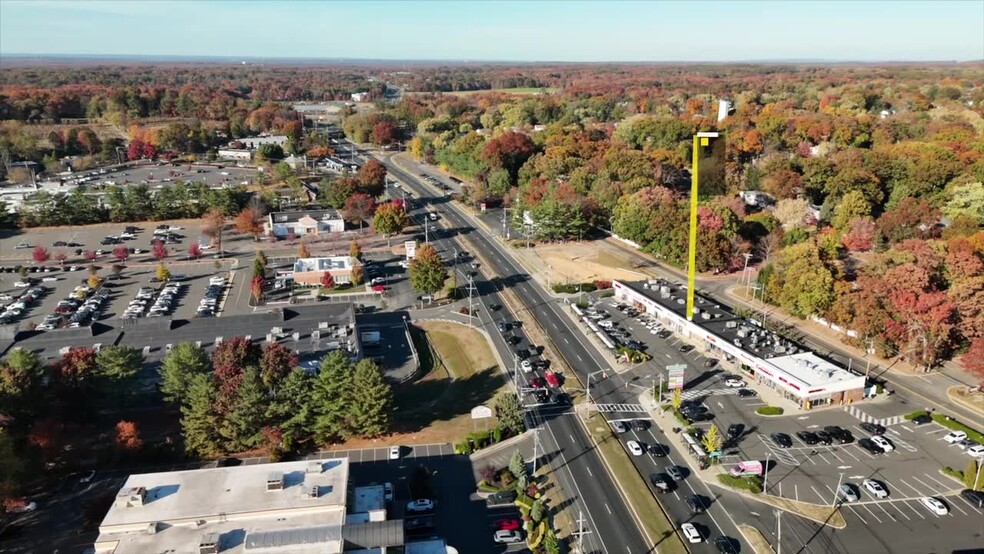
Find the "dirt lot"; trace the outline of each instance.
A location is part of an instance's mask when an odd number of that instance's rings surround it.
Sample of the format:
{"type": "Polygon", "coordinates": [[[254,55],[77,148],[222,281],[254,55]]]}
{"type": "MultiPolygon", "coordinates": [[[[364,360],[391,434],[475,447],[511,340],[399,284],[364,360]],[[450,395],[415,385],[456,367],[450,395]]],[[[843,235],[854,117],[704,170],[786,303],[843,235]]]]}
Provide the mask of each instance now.
{"type": "Polygon", "coordinates": [[[550,266],[551,282],[590,282],[596,280],[610,280],[614,279],[637,280],[644,277],[643,274],[631,269],[632,266],[628,259],[621,256],[617,252],[607,248],[602,244],[587,242],[535,246],[533,258],[538,256],[544,266],[550,266]]]}

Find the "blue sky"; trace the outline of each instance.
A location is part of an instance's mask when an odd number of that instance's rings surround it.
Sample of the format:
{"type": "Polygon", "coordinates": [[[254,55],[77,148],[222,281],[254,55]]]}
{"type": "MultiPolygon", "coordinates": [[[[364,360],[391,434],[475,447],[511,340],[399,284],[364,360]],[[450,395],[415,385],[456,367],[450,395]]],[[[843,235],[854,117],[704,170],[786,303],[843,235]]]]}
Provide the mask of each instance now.
{"type": "Polygon", "coordinates": [[[210,0],[206,1],[109,0],[105,1],[0,0],[0,54],[124,54],[180,56],[347,58],[411,60],[604,61],[727,61],[808,59],[813,60],[876,61],[981,60],[984,56],[984,0],[859,2],[842,1],[684,2],[505,1],[465,2],[396,0],[351,2],[210,0]]]}

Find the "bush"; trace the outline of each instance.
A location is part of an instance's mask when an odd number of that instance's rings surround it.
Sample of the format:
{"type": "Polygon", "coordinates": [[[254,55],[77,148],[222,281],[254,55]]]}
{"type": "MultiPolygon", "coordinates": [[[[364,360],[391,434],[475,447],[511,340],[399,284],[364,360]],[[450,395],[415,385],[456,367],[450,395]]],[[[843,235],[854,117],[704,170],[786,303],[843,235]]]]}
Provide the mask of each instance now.
{"type": "Polygon", "coordinates": [[[610,291],[603,292],[601,295],[602,298],[614,297],[614,291],[612,290],[608,290],[610,291]]]}
{"type": "Polygon", "coordinates": [[[596,290],[606,290],[612,288],[612,281],[608,280],[596,280],[592,282],[592,284],[596,290]]]}
{"type": "Polygon", "coordinates": [[[483,492],[488,492],[493,493],[501,491],[502,489],[488,483],[483,480],[479,482],[478,487],[478,491],[483,492]]]}
{"type": "Polygon", "coordinates": [[[596,290],[596,286],[591,283],[582,283],[580,284],[554,284],[551,288],[556,293],[560,293],[575,294],[581,292],[592,292],[596,290]]]}
{"type": "Polygon", "coordinates": [[[875,387],[875,393],[878,394],[882,394],[884,390],[884,388],[882,384],[878,383],[875,387]]]}
{"type": "Polygon", "coordinates": [[[763,482],[761,477],[757,476],[752,476],[744,478],[731,476],[726,474],[719,474],[717,477],[723,485],[744,490],[747,490],[755,494],[760,494],[763,490],[763,482]]]}
{"type": "Polygon", "coordinates": [[[674,415],[680,424],[684,426],[690,426],[690,421],[678,410],[674,409],[674,415]]]}
{"type": "Polygon", "coordinates": [[[455,454],[470,455],[472,452],[472,448],[471,444],[467,442],[463,442],[455,444],[454,449],[455,454]]]}
{"type": "Polygon", "coordinates": [[[963,431],[968,434],[968,438],[984,445],[984,436],[981,432],[971,428],[964,424],[948,416],[941,414],[933,413],[932,418],[935,422],[951,430],[963,431]]]}
{"type": "Polygon", "coordinates": [[[755,410],[757,414],[766,416],[781,415],[784,413],[784,409],[780,407],[772,406],[763,406],[755,410]]]}
{"type": "Polygon", "coordinates": [[[904,416],[904,419],[911,421],[917,417],[925,415],[929,415],[926,410],[916,410],[904,416]]]}
{"type": "Polygon", "coordinates": [[[963,482],[964,478],[963,472],[954,469],[947,466],[942,468],[941,468],[940,472],[960,482],[963,482]]]}

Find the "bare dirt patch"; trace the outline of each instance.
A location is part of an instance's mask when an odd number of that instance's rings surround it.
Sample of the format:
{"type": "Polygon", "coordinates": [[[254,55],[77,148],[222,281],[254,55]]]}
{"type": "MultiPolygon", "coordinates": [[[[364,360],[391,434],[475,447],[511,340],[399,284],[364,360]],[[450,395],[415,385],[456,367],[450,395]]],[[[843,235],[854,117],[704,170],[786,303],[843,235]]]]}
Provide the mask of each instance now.
{"type": "Polygon", "coordinates": [[[616,279],[625,280],[638,280],[645,275],[634,270],[628,258],[622,257],[598,244],[590,242],[575,243],[537,245],[533,248],[534,252],[543,262],[543,267],[549,266],[551,282],[560,283],[568,282],[574,283],[616,279]]]}

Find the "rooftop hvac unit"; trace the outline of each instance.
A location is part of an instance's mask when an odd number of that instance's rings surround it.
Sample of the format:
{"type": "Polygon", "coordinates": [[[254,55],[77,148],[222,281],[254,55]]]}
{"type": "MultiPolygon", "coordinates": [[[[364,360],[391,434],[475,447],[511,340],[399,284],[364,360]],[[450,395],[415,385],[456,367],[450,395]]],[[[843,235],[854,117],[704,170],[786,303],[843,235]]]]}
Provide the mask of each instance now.
{"type": "Polygon", "coordinates": [[[730,322],[726,322],[725,327],[728,329],[732,329],[737,327],[738,323],[734,321],[728,321],[730,322]]]}
{"type": "Polygon", "coordinates": [[[284,476],[282,472],[271,472],[268,476],[266,480],[266,491],[272,491],[283,490],[284,486],[284,476]]]}
{"type": "Polygon", "coordinates": [[[683,305],[686,303],[685,299],[681,298],[678,298],[676,301],[678,304],[683,305]]]}
{"type": "Polygon", "coordinates": [[[306,469],[306,473],[311,474],[320,474],[323,469],[321,462],[308,462],[306,469]]]}
{"type": "Polygon", "coordinates": [[[743,329],[739,329],[736,333],[737,336],[741,338],[747,337],[746,336],[747,334],[745,330],[743,329]]]}
{"type": "Polygon", "coordinates": [[[317,499],[319,496],[319,488],[317,485],[305,487],[303,495],[304,495],[304,498],[311,499],[317,499]]]}
{"type": "Polygon", "coordinates": [[[199,554],[218,554],[219,550],[219,533],[207,533],[202,536],[199,545],[199,554]]]}
{"type": "Polygon", "coordinates": [[[660,281],[655,279],[651,280],[648,280],[646,284],[650,286],[660,285],[660,281]]]}
{"type": "Polygon", "coordinates": [[[661,296],[662,299],[665,299],[670,298],[670,294],[667,292],[661,292],[660,296],[661,296]]]}
{"type": "Polygon", "coordinates": [[[647,283],[643,283],[642,286],[645,289],[649,289],[650,287],[651,286],[647,283]]]}
{"type": "Polygon", "coordinates": [[[703,312],[702,314],[701,312],[701,318],[705,320],[709,320],[712,318],[711,314],[707,312],[703,312]]]}
{"type": "Polygon", "coordinates": [[[145,530],[146,534],[149,535],[154,535],[157,533],[158,529],[158,522],[152,522],[147,525],[147,526],[145,530]]]}
{"type": "Polygon", "coordinates": [[[146,488],[141,486],[136,487],[125,488],[119,491],[116,497],[115,506],[122,508],[141,506],[144,504],[146,497],[146,488]]]}
{"type": "Polygon", "coordinates": [[[664,285],[660,287],[660,292],[663,293],[669,294],[670,290],[670,287],[665,285],[664,285]]]}
{"type": "Polygon", "coordinates": [[[741,339],[737,338],[733,340],[733,344],[736,346],[741,347],[742,345],[741,339]]]}
{"type": "Polygon", "coordinates": [[[693,312],[695,314],[699,314],[701,313],[701,309],[697,307],[694,307],[693,312]]]}

